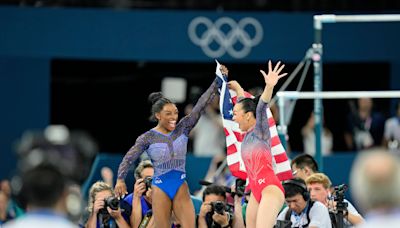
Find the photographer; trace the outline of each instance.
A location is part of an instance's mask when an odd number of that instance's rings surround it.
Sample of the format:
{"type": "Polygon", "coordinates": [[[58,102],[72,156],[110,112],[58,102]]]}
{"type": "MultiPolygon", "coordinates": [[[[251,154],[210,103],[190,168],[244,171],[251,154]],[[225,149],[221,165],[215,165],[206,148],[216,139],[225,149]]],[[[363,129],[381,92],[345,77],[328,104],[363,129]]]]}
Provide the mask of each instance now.
{"type": "Polygon", "coordinates": [[[301,178],[294,178],[283,182],[283,186],[285,190],[285,198],[287,207],[282,210],[277,219],[277,223],[275,227],[294,227],[325,228],[332,228],[328,210],[323,204],[317,201],[312,201],[311,199],[305,183],[301,178]]]}
{"type": "Polygon", "coordinates": [[[90,214],[89,218],[85,226],[87,228],[106,227],[110,227],[131,228],[124,219],[121,213],[121,210],[119,206],[119,201],[115,196],[114,198],[112,187],[102,181],[98,181],[91,186],[89,194],[88,208],[87,209],[90,214]]]}
{"type": "Polygon", "coordinates": [[[231,208],[227,207],[226,200],[226,192],[223,186],[214,185],[210,185],[203,191],[203,203],[200,209],[200,212],[197,218],[197,223],[199,228],[216,228],[223,227],[221,228],[231,227],[233,218],[233,214],[231,208]]]}
{"type": "Polygon", "coordinates": [[[331,182],[328,176],[322,173],[316,173],[309,176],[306,180],[306,184],[309,191],[311,199],[322,203],[328,207],[329,211],[333,212],[337,216],[338,212],[337,203],[340,198],[343,200],[342,205],[346,208],[341,208],[345,211],[342,211],[344,216],[343,223],[344,221],[344,227],[351,227],[363,223],[363,218],[358,212],[355,208],[350,202],[343,198],[345,189],[337,189],[336,194],[336,200],[332,200],[330,196],[331,182]],[[340,192],[341,197],[338,195],[340,192]]]}
{"type": "Polygon", "coordinates": [[[132,205],[132,212],[130,218],[130,222],[132,227],[137,228],[143,222],[147,223],[146,227],[150,227],[154,226],[151,210],[152,208],[152,192],[151,187],[152,177],[154,174],[154,169],[152,164],[150,160],[142,160],[138,165],[134,172],[135,177],[134,192],[126,196],[123,200],[132,205]],[[143,221],[146,216],[150,217],[151,219],[143,221]]]}

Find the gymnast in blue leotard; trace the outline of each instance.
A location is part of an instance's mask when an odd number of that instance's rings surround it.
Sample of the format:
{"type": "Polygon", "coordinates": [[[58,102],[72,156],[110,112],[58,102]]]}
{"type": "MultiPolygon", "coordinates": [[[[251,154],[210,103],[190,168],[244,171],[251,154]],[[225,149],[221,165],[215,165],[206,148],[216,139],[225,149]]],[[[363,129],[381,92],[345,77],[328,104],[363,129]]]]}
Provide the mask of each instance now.
{"type": "MultiPolygon", "coordinates": [[[[171,227],[170,223],[171,211],[174,211],[174,214],[181,223],[183,227],[195,227],[195,220],[194,207],[189,194],[188,186],[185,180],[186,178],[185,167],[188,137],[190,130],[194,127],[205,107],[210,103],[217,92],[217,79],[215,79],[209,88],[204,93],[193,108],[192,112],[183,118],[177,124],[178,116],[178,110],[175,104],[168,99],[163,97],[161,93],[154,93],[150,94],[149,99],[152,103],[152,117],[158,122],[157,126],[138,137],[135,143],[125,155],[119,167],[117,183],[115,187],[115,192],[117,196],[121,196],[127,193],[124,180],[130,168],[142,153],[146,151],[153,163],[155,172],[153,177],[152,186],[153,200],[152,204],[155,227],[171,227]]],[[[222,71],[227,74],[227,69],[223,67],[222,71]]]]}

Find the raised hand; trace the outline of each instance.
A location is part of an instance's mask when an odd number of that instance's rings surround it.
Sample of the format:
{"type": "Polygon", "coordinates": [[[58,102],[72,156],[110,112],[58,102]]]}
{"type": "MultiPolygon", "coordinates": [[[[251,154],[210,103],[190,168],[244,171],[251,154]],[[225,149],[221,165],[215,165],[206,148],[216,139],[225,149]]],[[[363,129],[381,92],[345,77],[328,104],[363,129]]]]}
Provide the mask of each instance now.
{"type": "Polygon", "coordinates": [[[220,69],[222,74],[227,77],[228,77],[229,70],[228,69],[226,66],[221,64],[221,65],[220,69]]]}
{"type": "Polygon", "coordinates": [[[239,83],[235,80],[232,80],[227,83],[229,89],[231,89],[235,91],[242,89],[242,88],[239,83]]]}
{"type": "Polygon", "coordinates": [[[120,199],[124,197],[128,192],[127,193],[127,188],[124,180],[120,179],[117,179],[117,181],[116,185],[114,189],[115,195],[120,199]]]}
{"type": "Polygon", "coordinates": [[[236,81],[234,80],[232,80],[227,83],[228,84],[228,88],[236,92],[238,97],[245,97],[244,91],[240,84],[236,81]]]}
{"type": "Polygon", "coordinates": [[[266,85],[270,86],[272,87],[276,85],[279,79],[287,75],[287,73],[280,74],[283,69],[285,65],[283,63],[282,66],[280,61],[276,64],[274,68],[272,70],[272,64],[270,60],[268,62],[268,74],[265,73],[265,71],[261,70],[260,71],[264,77],[264,78],[266,85]]]}

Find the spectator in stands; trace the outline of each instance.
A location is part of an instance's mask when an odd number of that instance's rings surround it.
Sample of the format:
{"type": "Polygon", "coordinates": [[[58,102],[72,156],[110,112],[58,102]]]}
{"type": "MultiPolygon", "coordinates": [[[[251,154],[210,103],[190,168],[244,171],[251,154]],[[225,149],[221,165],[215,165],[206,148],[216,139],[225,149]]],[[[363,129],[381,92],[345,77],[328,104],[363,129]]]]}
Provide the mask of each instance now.
{"type": "Polygon", "coordinates": [[[89,213],[89,218],[85,225],[86,228],[107,227],[113,227],[116,225],[121,228],[130,228],[130,227],[123,217],[119,206],[120,205],[114,202],[119,202],[117,198],[114,197],[114,194],[111,186],[102,181],[96,181],[91,187],[89,193],[88,205],[87,209],[89,213]],[[111,208],[115,206],[118,208],[111,208]],[[113,223],[114,225],[109,225],[113,223]]]}
{"type": "Polygon", "coordinates": [[[193,139],[193,152],[195,156],[204,157],[215,157],[220,158],[215,162],[222,161],[225,157],[225,135],[222,123],[222,119],[219,113],[219,96],[215,96],[209,105],[205,109],[204,114],[202,114],[197,124],[190,133],[190,135],[193,139]]]}
{"type": "Polygon", "coordinates": [[[132,193],[123,199],[132,206],[132,210],[130,218],[130,223],[132,227],[139,227],[139,225],[147,214],[150,218],[151,216],[149,223],[147,227],[154,227],[154,219],[151,212],[152,206],[152,195],[151,180],[154,174],[154,169],[152,164],[150,160],[142,160],[134,171],[135,181],[134,188],[132,193]]]}
{"type": "Polygon", "coordinates": [[[113,180],[114,174],[110,167],[106,166],[105,166],[101,168],[101,174],[102,180],[110,186],[114,186],[113,180]]]}
{"type": "Polygon", "coordinates": [[[226,199],[226,192],[224,186],[214,185],[210,185],[203,191],[203,203],[200,209],[200,212],[197,218],[197,223],[199,228],[207,228],[231,227],[233,219],[233,210],[227,206],[226,199]]]}
{"type": "MultiPolygon", "coordinates": [[[[303,136],[303,141],[304,153],[310,154],[312,156],[316,155],[315,154],[315,132],[314,128],[315,126],[314,113],[312,112],[307,122],[303,127],[301,130],[302,138],[303,136]]],[[[332,153],[333,141],[333,136],[330,130],[326,127],[324,123],[323,124],[323,128],[321,141],[322,147],[322,155],[329,155],[332,153]]]]}
{"type": "Polygon", "coordinates": [[[331,221],[329,215],[328,209],[320,201],[311,201],[305,182],[299,178],[295,178],[290,180],[284,181],[283,184],[285,191],[285,196],[287,207],[282,210],[278,217],[277,222],[282,221],[291,222],[291,227],[327,228],[331,228],[331,221]]]}
{"type": "Polygon", "coordinates": [[[384,133],[384,145],[391,151],[395,153],[400,154],[400,99],[396,104],[396,115],[386,120],[385,124],[384,133]]]}
{"type": "MultiPolygon", "coordinates": [[[[336,201],[331,200],[331,190],[332,184],[328,176],[322,173],[316,173],[309,176],[306,180],[306,184],[312,200],[322,202],[328,209],[334,213],[336,213],[336,201]]],[[[347,211],[345,214],[344,223],[345,227],[350,227],[358,225],[363,222],[363,218],[352,204],[348,200],[344,199],[344,202],[347,203],[347,211]]]]}
{"type": "Polygon", "coordinates": [[[152,182],[153,198],[156,199],[152,202],[154,219],[156,227],[169,227],[171,223],[171,212],[173,211],[178,221],[180,221],[183,227],[194,227],[195,223],[195,217],[194,206],[190,197],[188,185],[186,181],[186,172],[185,168],[188,137],[191,130],[195,125],[199,119],[202,112],[218,92],[217,77],[210,86],[200,98],[189,115],[187,115],[178,122],[178,110],[175,104],[171,101],[163,96],[160,92],[150,94],[149,99],[152,105],[151,119],[157,122],[157,126],[139,136],[134,145],[125,155],[119,167],[118,173],[118,177],[115,189],[116,194],[120,197],[127,194],[126,184],[124,180],[127,174],[129,169],[143,152],[146,151],[153,163],[155,174],[152,182]]]}
{"type": "Polygon", "coordinates": [[[400,162],[399,157],[392,154],[383,148],[377,148],[361,153],[357,156],[352,168],[350,177],[352,194],[354,198],[362,210],[366,212],[365,221],[366,222],[359,227],[365,228],[376,227],[395,228],[399,227],[400,221],[400,162]]]}
{"type": "Polygon", "coordinates": [[[348,115],[347,124],[347,128],[344,136],[346,145],[349,150],[361,150],[381,145],[383,136],[384,124],[385,119],[381,113],[373,111],[373,100],[370,98],[360,98],[357,103],[358,105],[356,109],[353,104],[350,107],[352,112],[348,115]]]}
{"type": "Polygon", "coordinates": [[[318,172],[318,165],[314,158],[311,155],[303,153],[295,157],[291,162],[291,166],[293,171],[293,175],[304,180],[309,176],[313,174],[318,172]]]}

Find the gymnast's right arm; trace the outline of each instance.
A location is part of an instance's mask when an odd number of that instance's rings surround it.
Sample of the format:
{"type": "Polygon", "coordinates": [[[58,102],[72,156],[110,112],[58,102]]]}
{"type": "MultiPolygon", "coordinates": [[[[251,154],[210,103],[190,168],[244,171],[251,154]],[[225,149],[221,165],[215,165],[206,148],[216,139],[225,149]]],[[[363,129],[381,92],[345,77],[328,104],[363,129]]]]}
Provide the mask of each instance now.
{"type": "Polygon", "coordinates": [[[127,188],[125,183],[125,179],[127,175],[128,172],[131,168],[134,163],[139,157],[147,148],[148,144],[145,135],[147,134],[143,134],[139,137],[138,137],[135,143],[125,155],[122,161],[119,166],[118,173],[118,177],[114,190],[116,196],[118,197],[122,197],[126,194],[128,193],[127,188]]]}

